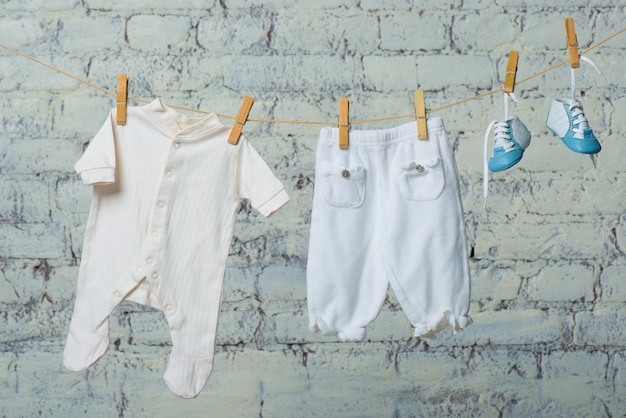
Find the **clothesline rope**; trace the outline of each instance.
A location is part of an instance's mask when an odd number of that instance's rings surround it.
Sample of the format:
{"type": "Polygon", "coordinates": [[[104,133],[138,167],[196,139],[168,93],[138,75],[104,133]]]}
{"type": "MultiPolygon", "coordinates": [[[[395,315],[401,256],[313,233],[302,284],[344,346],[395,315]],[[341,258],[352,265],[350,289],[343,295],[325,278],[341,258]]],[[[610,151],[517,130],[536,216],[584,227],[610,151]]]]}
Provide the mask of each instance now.
{"type": "MultiPolygon", "coordinates": [[[[115,97],[117,93],[106,89],[61,69],[1,43],[0,47],[8,51],[54,71],[105,94],[115,97]]],[[[249,118],[247,122],[263,123],[286,124],[317,125],[336,125],[338,122],[288,120],[274,119],[257,119],[249,118]]],[[[442,110],[502,92],[504,88],[500,88],[438,107],[426,110],[427,113],[434,113],[442,110]]],[[[351,125],[394,120],[408,118],[415,118],[416,114],[408,114],[404,115],[394,116],[354,121],[350,121],[351,125]]],[[[514,83],[519,85],[531,80],[568,63],[568,59],[561,62],[514,83]]],[[[581,56],[609,41],[626,31],[626,26],[620,30],[612,34],[593,45],[582,51],[581,56]]],[[[184,111],[206,114],[211,114],[215,112],[206,111],[174,105],[167,105],[172,108],[184,111]]],[[[140,103],[149,103],[149,100],[139,98],[129,97],[127,101],[132,101],[140,103]]],[[[216,113],[218,117],[235,120],[234,116],[220,114],[216,113]]]]}

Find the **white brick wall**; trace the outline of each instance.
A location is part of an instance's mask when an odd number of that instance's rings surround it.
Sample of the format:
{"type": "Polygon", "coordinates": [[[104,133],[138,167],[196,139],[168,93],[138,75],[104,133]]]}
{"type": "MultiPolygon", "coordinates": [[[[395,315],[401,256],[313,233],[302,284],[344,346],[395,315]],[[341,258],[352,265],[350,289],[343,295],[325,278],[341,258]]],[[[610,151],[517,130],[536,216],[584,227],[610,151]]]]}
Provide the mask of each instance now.
{"type": "MultiPolygon", "coordinates": [[[[603,146],[596,169],[588,157],[569,152],[544,126],[551,98],[569,96],[569,70],[565,66],[516,87],[519,103],[510,105],[532,131],[532,143],[518,167],[492,176],[487,209],[482,208],[482,138],[488,122],[503,115],[501,93],[441,111],[456,154],[471,251],[473,325],[455,335],[445,332],[430,339],[411,338],[411,328],[392,293],[362,342],[341,342],[335,338],[311,335],[307,328],[305,271],[314,173],[314,152],[319,126],[247,124],[243,131],[289,190],[291,203],[267,221],[245,205],[239,215],[226,275],[214,373],[197,400],[182,400],[171,395],[161,379],[171,345],[166,323],[158,311],[124,303],[112,313],[110,352],[88,371],[72,374],[61,366],[61,354],[72,310],[90,193],[73,172],[74,164],[116,100],[0,49],[0,405],[0,417],[146,416],[293,417],[538,417],[573,416],[614,417],[626,415],[626,309],[625,145],[626,75],[624,68],[626,33],[588,54],[602,69],[608,84],[585,64],[577,73],[578,96],[584,101],[586,113],[603,146]]],[[[623,0],[576,0],[569,2],[468,0],[302,1],[272,0],[195,1],[12,0],[1,2],[0,41],[113,91],[118,73],[130,73],[130,95],[235,115],[245,94],[257,98],[251,117],[324,121],[337,120],[338,97],[350,97],[352,120],[412,113],[412,89],[424,88],[429,109],[501,87],[509,49],[520,50],[518,81],[566,59],[563,18],[573,16],[582,49],[623,28],[626,9],[623,0]]],[[[366,129],[392,126],[409,120],[359,126],[366,129]]]]}

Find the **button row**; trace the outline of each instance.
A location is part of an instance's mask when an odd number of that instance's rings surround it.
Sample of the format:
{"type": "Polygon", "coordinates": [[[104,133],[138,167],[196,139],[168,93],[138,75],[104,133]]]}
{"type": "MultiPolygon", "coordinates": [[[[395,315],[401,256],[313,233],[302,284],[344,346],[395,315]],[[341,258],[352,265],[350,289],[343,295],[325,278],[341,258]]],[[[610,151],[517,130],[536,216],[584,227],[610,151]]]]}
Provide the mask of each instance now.
{"type": "MultiPolygon", "coordinates": [[[[171,314],[175,311],[175,305],[171,304],[166,304],[165,309],[165,311],[171,314]]],[[[113,291],[113,297],[117,300],[121,300],[123,297],[122,293],[118,290],[113,291]]],[[[154,271],[156,272],[152,272],[151,277],[154,280],[158,280],[159,276],[158,272],[154,271]]],[[[137,267],[137,271],[139,272],[143,272],[143,268],[141,267],[137,267]]]]}
{"type": "MultiPolygon", "coordinates": [[[[155,271],[151,273],[151,277],[155,280],[159,278],[159,276],[158,272],[155,271]]],[[[142,274],[144,273],[144,269],[140,266],[139,265],[136,269],[136,270],[138,274],[142,274]]],[[[152,257],[148,257],[146,261],[149,264],[153,264],[154,262],[153,258],[152,257]]]]}

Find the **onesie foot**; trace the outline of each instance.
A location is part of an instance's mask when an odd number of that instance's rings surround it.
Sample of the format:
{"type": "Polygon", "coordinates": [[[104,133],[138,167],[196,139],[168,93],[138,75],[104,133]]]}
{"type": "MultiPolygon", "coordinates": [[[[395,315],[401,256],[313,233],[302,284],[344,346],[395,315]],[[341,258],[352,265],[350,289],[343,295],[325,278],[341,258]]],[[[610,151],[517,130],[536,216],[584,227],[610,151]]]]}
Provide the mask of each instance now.
{"type": "Polygon", "coordinates": [[[180,397],[185,398],[193,398],[197,396],[204,386],[212,370],[213,362],[213,357],[205,357],[195,358],[175,353],[173,349],[170,355],[167,369],[164,375],[164,379],[171,392],[180,397]]]}
{"type": "Polygon", "coordinates": [[[109,339],[108,328],[105,332],[95,333],[87,333],[70,326],[69,332],[63,354],[63,364],[68,370],[75,371],[84,370],[94,363],[105,354],[109,346],[109,339]]]}

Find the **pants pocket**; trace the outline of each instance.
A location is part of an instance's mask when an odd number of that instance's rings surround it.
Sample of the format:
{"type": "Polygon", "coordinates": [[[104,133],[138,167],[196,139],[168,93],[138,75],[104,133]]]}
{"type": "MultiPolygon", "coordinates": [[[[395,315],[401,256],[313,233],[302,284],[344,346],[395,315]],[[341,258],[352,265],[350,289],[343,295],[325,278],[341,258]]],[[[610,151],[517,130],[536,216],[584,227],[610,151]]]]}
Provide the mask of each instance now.
{"type": "Polygon", "coordinates": [[[440,196],[444,188],[445,180],[443,165],[440,156],[421,160],[417,160],[400,164],[397,169],[397,177],[399,189],[402,196],[407,199],[420,201],[427,200],[435,200],[440,196]]]}
{"type": "Polygon", "coordinates": [[[365,197],[365,167],[361,165],[349,167],[322,165],[321,178],[324,198],[328,204],[338,207],[351,208],[355,208],[361,206],[365,197]]]}

